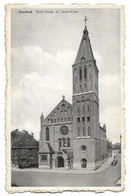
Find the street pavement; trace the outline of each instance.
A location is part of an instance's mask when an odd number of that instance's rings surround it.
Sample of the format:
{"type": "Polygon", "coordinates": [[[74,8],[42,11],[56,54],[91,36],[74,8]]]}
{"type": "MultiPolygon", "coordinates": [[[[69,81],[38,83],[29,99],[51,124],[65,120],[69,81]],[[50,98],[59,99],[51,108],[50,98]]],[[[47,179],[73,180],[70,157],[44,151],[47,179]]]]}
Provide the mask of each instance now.
{"type": "Polygon", "coordinates": [[[95,170],[91,173],[81,172],[83,173],[73,173],[74,170],[67,170],[66,173],[61,170],[58,170],[61,172],[47,172],[49,171],[44,172],[44,170],[40,169],[26,169],[22,170],[18,169],[13,169],[11,173],[11,181],[13,186],[27,186],[27,187],[31,186],[36,187],[34,186],[50,187],[48,186],[55,187],[53,186],[68,187],[76,187],[81,186],[86,187],[90,186],[91,187],[95,186],[98,187],[110,187],[115,186],[117,181],[121,178],[121,160],[120,155],[122,155],[118,153],[118,162],[116,166],[110,166],[111,160],[106,162],[102,165],[102,167],[97,170],[95,170]]]}
{"type": "MultiPolygon", "coordinates": [[[[79,169],[71,169],[59,168],[49,169],[45,168],[45,169],[41,168],[37,169],[39,168],[26,168],[22,169],[22,171],[31,172],[39,172],[54,173],[59,173],[68,174],[66,173],[71,174],[87,174],[98,173],[103,171],[108,167],[109,167],[113,159],[111,156],[109,159],[102,164],[101,163],[101,167],[97,168],[99,169],[93,170],[83,168],[79,169]]],[[[14,167],[12,167],[12,171],[20,171],[21,169],[14,167]]]]}

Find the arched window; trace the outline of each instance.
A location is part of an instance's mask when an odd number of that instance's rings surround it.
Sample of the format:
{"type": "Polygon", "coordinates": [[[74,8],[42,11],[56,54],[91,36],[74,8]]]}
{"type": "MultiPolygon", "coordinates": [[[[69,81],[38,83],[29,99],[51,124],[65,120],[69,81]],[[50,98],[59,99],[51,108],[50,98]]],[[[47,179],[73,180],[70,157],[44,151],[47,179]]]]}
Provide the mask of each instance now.
{"type": "Polygon", "coordinates": [[[51,123],[53,123],[53,116],[51,114],[51,123]]]}
{"type": "Polygon", "coordinates": [[[70,138],[67,138],[67,147],[70,147],[70,138]]]}
{"type": "Polygon", "coordinates": [[[83,56],[81,59],[82,62],[86,60],[85,59],[83,56]]]}
{"type": "Polygon", "coordinates": [[[63,147],[66,147],[66,138],[63,138],[63,147]]]}
{"type": "Polygon", "coordinates": [[[79,71],[79,79],[82,80],[82,68],[80,66],[79,71]]]}
{"type": "Polygon", "coordinates": [[[85,110],[85,104],[83,100],[82,102],[82,111],[84,114],[85,110]]]}
{"type": "Polygon", "coordinates": [[[87,100],[87,110],[89,113],[90,109],[90,100],[87,100]]]}
{"type": "Polygon", "coordinates": [[[78,111],[78,115],[80,111],[79,104],[77,109],[78,111]]]}
{"type": "Polygon", "coordinates": [[[63,118],[63,111],[61,111],[61,118],[63,118]]]}
{"type": "Polygon", "coordinates": [[[87,135],[85,133],[85,127],[83,127],[83,136],[87,135]]]}
{"type": "Polygon", "coordinates": [[[77,112],[79,115],[80,111],[80,105],[79,107],[80,103],[78,101],[77,103],[77,112]]]}
{"type": "Polygon", "coordinates": [[[78,127],[78,137],[80,137],[80,127],[78,127]]]}
{"type": "Polygon", "coordinates": [[[56,111],[55,110],[54,114],[55,120],[57,117],[56,111]]]}
{"type": "Polygon", "coordinates": [[[85,65],[84,70],[84,79],[87,79],[87,67],[85,65]]]}
{"type": "Polygon", "coordinates": [[[46,131],[46,141],[49,141],[49,128],[47,126],[46,131]]]}
{"type": "Polygon", "coordinates": [[[83,108],[83,112],[84,114],[84,109],[85,109],[84,105],[82,106],[83,108]]]}
{"type": "Polygon", "coordinates": [[[67,114],[67,113],[65,109],[64,114],[66,118],[67,114]]]}
{"type": "Polygon", "coordinates": [[[62,141],[60,137],[58,140],[59,144],[59,148],[62,147],[62,141]]]}
{"type": "Polygon", "coordinates": [[[82,160],[81,158],[81,166],[82,168],[86,168],[87,164],[87,160],[83,158],[82,160]]]}
{"type": "Polygon", "coordinates": [[[67,115],[70,116],[70,107],[68,105],[67,111],[67,115]]]}
{"type": "Polygon", "coordinates": [[[91,136],[91,130],[89,125],[88,130],[88,136],[91,136]]]}

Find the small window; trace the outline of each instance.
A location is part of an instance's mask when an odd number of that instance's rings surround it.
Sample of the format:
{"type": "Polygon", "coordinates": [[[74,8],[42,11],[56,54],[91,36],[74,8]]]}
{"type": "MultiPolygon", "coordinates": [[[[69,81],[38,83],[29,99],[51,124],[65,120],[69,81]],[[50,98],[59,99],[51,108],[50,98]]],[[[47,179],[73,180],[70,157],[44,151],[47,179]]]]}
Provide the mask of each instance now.
{"type": "Polygon", "coordinates": [[[84,79],[87,79],[87,69],[88,68],[84,67],[84,79]]]}
{"type": "Polygon", "coordinates": [[[77,120],[77,122],[80,122],[80,117],[78,117],[77,120]]]}
{"type": "Polygon", "coordinates": [[[65,117],[65,121],[66,123],[66,119],[65,117]]]}
{"type": "Polygon", "coordinates": [[[47,160],[47,155],[41,155],[41,160],[46,162],[47,160]]]}
{"type": "Polygon", "coordinates": [[[80,137],[80,127],[78,127],[78,137],[80,137]]]}
{"type": "Polygon", "coordinates": [[[92,128],[88,127],[88,136],[91,136],[91,129],[92,128]]]}
{"type": "Polygon", "coordinates": [[[56,112],[54,112],[54,116],[56,119],[56,112]]]}
{"type": "Polygon", "coordinates": [[[47,126],[46,131],[46,141],[49,141],[49,128],[47,126]]]}
{"type": "Polygon", "coordinates": [[[63,122],[63,118],[61,118],[61,122],[63,122]]]}
{"type": "Polygon", "coordinates": [[[62,146],[62,142],[61,138],[58,139],[59,147],[60,149],[62,146]]]}
{"type": "Polygon", "coordinates": [[[82,68],[80,68],[79,71],[79,77],[81,81],[82,79],[82,68]]]}
{"type": "Polygon", "coordinates": [[[88,148],[84,145],[82,146],[81,147],[82,151],[84,151],[88,148]]]}
{"type": "Polygon", "coordinates": [[[53,123],[53,119],[51,119],[51,123],[53,123]]]}
{"type": "Polygon", "coordinates": [[[67,138],[67,147],[70,147],[70,138],[67,138]]]}
{"type": "Polygon", "coordinates": [[[85,131],[85,127],[83,127],[83,136],[86,136],[85,131]]]}
{"type": "Polygon", "coordinates": [[[82,122],[85,122],[85,117],[82,117],[82,122]]]}
{"type": "Polygon", "coordinates": [[[56,119],[54,121],[56,124],[56,119]]]}
{"type": "Polygon", "coordinates": [[[48,119],[48,123],[50,123],[50,119],[48,119]]]}
{"type": "Polygon", "coordinates": [[[61,117],[63,117],[63,111],[61,111],[61,117]]]}
{"type": "Polygon", "coordinates": [[[86,60],[85,59],[83,56],[81,59],[82,62],[86,60]]]}
{"type": "Polygon", "coordinates": [[[58,119],[58,123],[60,121],[59,117],[58,119]]]}
{"type": "Polygon", "coordinates": [[[63,147],[66,147],[66,138],[63,138],[63,147]]]}
{"type": "Polygon", "coordinates": [[[66,109],[64,112],[66,118],[67,114],[66,109]]]}
{"type": "Polygon", "coordinates": [[[89,123],[90,119],[90,116],[87,116],[87,120],[89,123]]]}
{"type": "Polygon", "coordinates": [[[70,117],[68,117],[68,121],[70,121],[70,117]]]}

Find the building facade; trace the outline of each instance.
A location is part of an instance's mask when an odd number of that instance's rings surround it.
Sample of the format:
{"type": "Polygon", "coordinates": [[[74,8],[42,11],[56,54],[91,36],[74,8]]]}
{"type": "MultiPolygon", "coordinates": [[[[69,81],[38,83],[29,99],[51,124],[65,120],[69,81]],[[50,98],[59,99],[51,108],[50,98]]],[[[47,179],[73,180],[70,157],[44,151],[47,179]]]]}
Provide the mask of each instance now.
{"type": "Polygon", "coordinates": [[[85,26],[82,38],[75,61],[76,62],[72,65],[73,73],[73,88],[72,105],[66,101],[64,95],[61,101],[48,116],[44,119],[43,113],[41,116],[41,126],[39,146],[39,156],[38,160],[39,164],[39,167],[46,168],[57,168],[61,167],[78,169],[82,168],[95,169],[100,167],[101,163],[107,159],[107,149],[106,130],[106,126],[100,127],[99,122],[99,100],[98,83],[98,79],[99,71],[96,64],[96,60],[94,58],[90,42],[89,35],[86,25],[85,26]]]}
{"type": "Polygon", "coordinates": [[[34,138],[33,134],[31,135],[26,131],[24,130],[21,132],[20,133],[18,129],[11,133],[11,160],[12,166],[15,166],[21,168],[34,167],[38,167],[38,153],[39,145],[38,141],[34,138]]]}

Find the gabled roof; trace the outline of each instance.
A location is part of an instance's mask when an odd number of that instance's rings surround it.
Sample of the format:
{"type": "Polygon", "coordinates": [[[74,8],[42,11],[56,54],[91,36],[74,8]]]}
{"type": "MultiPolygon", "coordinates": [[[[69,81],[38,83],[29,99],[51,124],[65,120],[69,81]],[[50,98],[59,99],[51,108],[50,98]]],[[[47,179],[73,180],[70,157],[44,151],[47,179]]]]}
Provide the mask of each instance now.
{"type": "Polygon", "coordinates": [[[67,108],[70,107],[73,111],[73,106],[67,101],[63,98],[60,102],[49,114],[45,119],[46,121],[48,119],[50,115],[53,115],[53,112],[59,108],[62,108],[64,103],[65,106],[63,107],[67,108]]]}
{"type": "Polygon", "coordinates": [[[42,148],[40,149],[39,153],[53,154],[54,152],[53,148],[52,147],[49,142],[46,142],[42,148]]]}
{"type": "Polygon", "coordinates": [[[11,144],[19,137],[21,133],[20,132],[17,128],[16,130],[12,131],[11,134],[11,144]]]}
{"type": "Polygon", "coordinates": [[[37,140],[31,135],[26,131],[24,131],[24,133],[23,131],[15,141],[14,139],[14,142],[12,144],[12,148],[38,148],[39,144],[37,140]]]}
{"type": "Polygon", "coordinates": [[[75,61],[74,65],[75,64],[77,64],[82,62],[82,60],[83,58],[85,62],[86,61],[94,60],[94,58],[91,46],[90,41],[88,34],[87,28],[85,25],[85,28],[83,32],[83,35],[80,45],[75,61]]]}
{"type": "Polygon", "coordinates": [[[68,158],[71,159],[73,158],[73,152],[69,150],[65,149],[60,149],[60,153],[61,151],[64,152],[65,155],[68,155],[68,158]]]}

